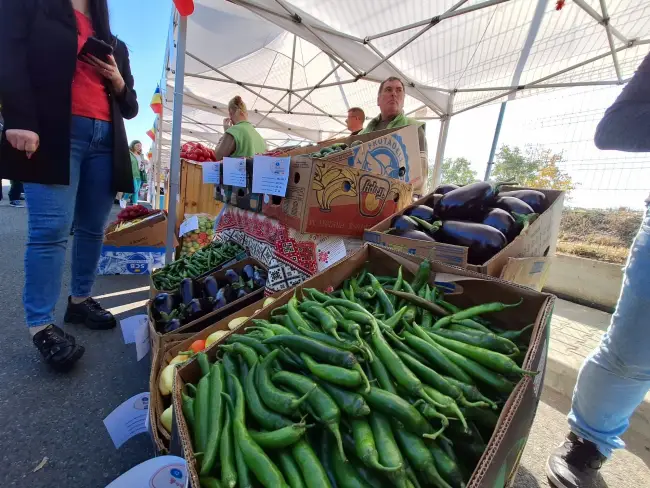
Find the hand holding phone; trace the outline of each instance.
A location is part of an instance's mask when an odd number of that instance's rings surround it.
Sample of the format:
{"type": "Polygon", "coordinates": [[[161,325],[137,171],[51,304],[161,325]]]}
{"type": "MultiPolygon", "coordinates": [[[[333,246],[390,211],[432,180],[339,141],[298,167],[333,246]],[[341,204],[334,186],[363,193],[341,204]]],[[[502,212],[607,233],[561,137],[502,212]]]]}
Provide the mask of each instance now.
{"type": "Polygon", "coordinates": [[[84,45],[78,55],[78,59],[85,61],[86,56],[91,55],[105,62],[107,61],[109,57],[113,54],[113,48],[112,46],[97,38],[93,37],[89,37],[84,45]]]}

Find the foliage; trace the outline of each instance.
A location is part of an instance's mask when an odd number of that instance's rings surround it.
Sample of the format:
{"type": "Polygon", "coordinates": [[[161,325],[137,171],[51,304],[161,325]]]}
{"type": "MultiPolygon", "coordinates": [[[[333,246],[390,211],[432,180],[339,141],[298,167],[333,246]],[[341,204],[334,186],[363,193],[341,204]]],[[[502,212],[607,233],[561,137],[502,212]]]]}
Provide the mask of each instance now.
{"type": "Polygon", "coordinates": [[[559,165],[565,161],[562,153],[554,153],[552,149],[539,146],[528,145],[524,149],[503,145],[496,156],[496,162],[491,177],[495,181],[513,181],[522,186],[537,188],[564,190],[568,193],[575,189],[576,185],[569,174],[561,170],[559,165]]]}
{"type": "MultiPolygon", "coordinates": [[[[465,185],[473,182],[477,180],[477,175],[475,171],[471,169],[471,162],[465,158],[459,157],[461,158],[444,158],[441,170],[441,184],[453,183],[459,185],[465,185]]],[[[430,168],[429,175],[429,187],[432,191],[434,187],[433,180],[433,168],[430,168]]]]}

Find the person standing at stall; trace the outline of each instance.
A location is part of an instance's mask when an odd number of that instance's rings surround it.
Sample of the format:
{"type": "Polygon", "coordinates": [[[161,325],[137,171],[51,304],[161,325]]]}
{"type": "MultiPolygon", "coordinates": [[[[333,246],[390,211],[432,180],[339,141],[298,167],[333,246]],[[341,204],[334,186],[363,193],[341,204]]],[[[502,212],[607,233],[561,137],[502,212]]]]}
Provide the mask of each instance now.
{"type": "Polygon", "coordinates": [[[75,226],[72,260],[71,295],[68,299],[65,321],[84,325],[92,329],[107,329],[115,327],[116,319],[91,297],[104,235],[104,229],[117,191],[133,192],[133,179],[124,121],[137,115],[138,107],[127,47],[111,33],[107,0],[64,0],[43,2],[38,0],[0,0],[0,96],[5,124],[0,149],[0,176],[24,182],[28,214],[28,237],[25,258],[25,280],[23,301],[27,324],[34,343],[46,363],[58,370],[68,370],[81,358],[85,349],[55,324],[54,309],[60,294],[68,235],[74,219],[75,226]],[[91,36],[109,45],[113,52],[100,58],[90,55],[78,60],[78,54],[91,36]]]}
{"type": "Polygon", "coordinates": [[[346,126],[351,133],[350,135],[356,135],[360,133],[363,129],[364,124],[365,120],[365,113],[361,108],[357,107],[353,107],[348,110],[346,122],[346,126]]]}
{"type": "Polygon", "coordinates": [[[225,157],[253,157],[254,155],[266,152],[266,143],[262,137],[248,120],[248,114],[246,106],[240,96],[236,96],[228,102],[229,119],[224,119],[224,125],[225,133],[220,141],[215,153],[217,161],[221,161],[225,157]]]}
{"type": "MultiPolygon", "coordinates": [[[[621,435],[628,429],[631,417],[650,389],[650,332],[646,323],[650,299],[650,195],[645,201],[646,209],[641,226],[633,242],[624,272],[622,289],[610,324],[599,345],[582,364],[573,394],[571,411],[568,416],[569,432],[564,441],[548,458],[546,472],[551,484],[557,488],[580,488],[592,486],[603,463],[612,455],[613,451],[624,447],[621,435]]],[[[650,152],[650,55],[648,55],[612,106],[608,108],[596,131],[595,144],[599,149],[635,152],[650,152]]]]}
{"type": "Polygon", "coordinates": [[[141,169],[143,162],[142,143],[137,140],[133,140],[129,146],[131,166],[132,170],[134,190],[134,193],[130,193],[124,194],[123,199],[134,205],[138,203],[139,196],[139,192],[143,182],[142,180],[141,169]]]}
{"type": "Polygon", "coordinates": [[[417,120],[405,116],[403,110],[405,98],[405,91],[403,82],[398,77],[389,77],[380,84],[378,92],[377,103],[381,113],[376,117],[370,120],[367,126],[359,133],[363,134],[386,129],[397,128],[409,125],[414,125],[418,126],[422,179],[413,182],[414,197],[426,194],[426,185],[428,178],[428,153],[426,137],[425,124],[417,120]]]}

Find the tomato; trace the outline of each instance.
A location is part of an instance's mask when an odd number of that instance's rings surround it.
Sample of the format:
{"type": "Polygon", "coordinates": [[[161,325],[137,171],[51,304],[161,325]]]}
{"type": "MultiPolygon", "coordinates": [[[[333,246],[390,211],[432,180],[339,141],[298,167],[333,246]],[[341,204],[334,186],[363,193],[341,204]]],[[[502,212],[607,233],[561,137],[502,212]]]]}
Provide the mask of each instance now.
{"type": "Polygon", "coordinates": [[[204,350],[205,348],[205,340],[196,340],[191,344],[190,348],[193,352],[198,353],[204,350]]]}

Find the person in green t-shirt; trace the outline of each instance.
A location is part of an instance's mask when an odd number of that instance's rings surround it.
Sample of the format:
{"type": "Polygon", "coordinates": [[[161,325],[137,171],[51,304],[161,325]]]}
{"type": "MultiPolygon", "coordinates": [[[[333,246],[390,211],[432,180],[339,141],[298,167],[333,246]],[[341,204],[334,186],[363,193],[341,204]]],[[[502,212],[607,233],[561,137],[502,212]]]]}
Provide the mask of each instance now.
{"type": "Polygon", "coordinates": [[[256,154],[264,153],[267,150],[265,141],[250,122],[248,122],[248,114],[246,106],[240,96],[235,96],[228,104],[229,119],[224,119],[224,125],[225,133],[215,153],[217,162],[221,160],[225,157],[252,157],[256,154]]]}
{"type": "Polygon", "coordinates": [[[134,193],[125,193],[123,197],[127,202],[135,205],[138,201],[138,196],[142,183],[140,169],[140,165],[143,160],[142,145],[140,141],[134,139],[129,146],[130,152],[130,157],[131,161],[134,186],[134,193]]]}

